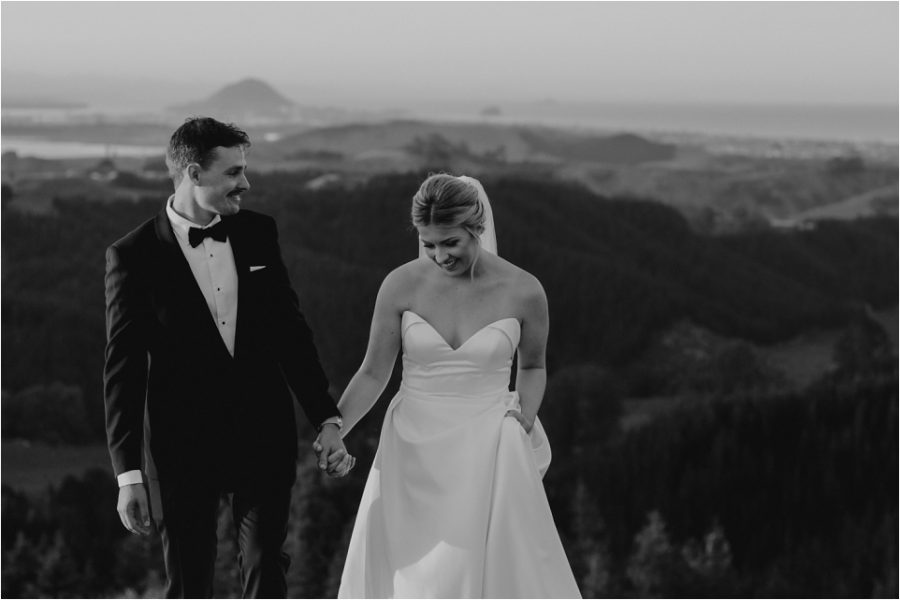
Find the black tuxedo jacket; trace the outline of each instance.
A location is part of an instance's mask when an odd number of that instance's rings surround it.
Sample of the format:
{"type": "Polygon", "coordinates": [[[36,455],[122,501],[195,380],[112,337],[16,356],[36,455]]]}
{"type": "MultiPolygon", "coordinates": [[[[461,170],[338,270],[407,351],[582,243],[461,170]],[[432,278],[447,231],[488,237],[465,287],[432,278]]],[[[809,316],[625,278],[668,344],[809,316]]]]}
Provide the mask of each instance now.
{"type": "Polygon", "coordinates": [[[275,222],[270,217],[244,210],[225,218],[238,276],[238,308],[233,358],[226,348],[164,211],[110,246],[106,255],[106,305],[107,341],[104,380],[107,438],[115,473],[142,468],[153,482],[209,482],[225,489],[293,481],[297,454],[297,438],[291,391],[314,425],[339,414],[328,392],[328,382],[320,364],[309,327],[301,313],[280,253],[275,222]]]}

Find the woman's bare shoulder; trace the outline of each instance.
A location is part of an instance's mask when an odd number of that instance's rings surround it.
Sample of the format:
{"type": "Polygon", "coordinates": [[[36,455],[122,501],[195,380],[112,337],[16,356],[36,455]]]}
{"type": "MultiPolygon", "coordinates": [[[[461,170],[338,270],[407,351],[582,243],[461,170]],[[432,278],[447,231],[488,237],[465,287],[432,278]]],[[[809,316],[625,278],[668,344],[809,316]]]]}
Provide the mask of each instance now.
{"type": "Polygon", "coordinates": [[[419,287],[425,275],[423,260],[415,259],[397,267],[387,274],[381,285],[379,295],[396,305],[406,305],[411,292],[419,287]]]}
{"type": "Polygon", "coordinates": [[[543,287],[539,280],[532,274],[524,270],[520,270],[516,286],[517,297],[526,314],[539,315],[546,313],[547,309],[547,298],[543,287]]]}
{"type": "Polygon", "coordinates": [[[546,310],[546,295],[540,281],[533,274],[503,258],[499,258],[496,263],[499,277],[506,293],[512,302],[514,312],[524,318],[529,315],[540,314],[546,310]]]}
{"type": "Polygon", "coordinates": [[[500,258],[497,264],[502,278],[514,296],[518,298],[522,298],[545,297],[543,287],[538,279],[531,273],[505,259],[500,258]]]}

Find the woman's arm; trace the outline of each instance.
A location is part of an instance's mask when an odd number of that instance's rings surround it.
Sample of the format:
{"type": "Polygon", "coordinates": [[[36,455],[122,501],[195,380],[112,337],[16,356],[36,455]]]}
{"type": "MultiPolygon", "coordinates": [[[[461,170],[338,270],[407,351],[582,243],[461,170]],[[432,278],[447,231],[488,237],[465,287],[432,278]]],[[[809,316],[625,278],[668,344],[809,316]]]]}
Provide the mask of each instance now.
{"type": "Polygon", "coordinates": [[[387,275],[377,295],[366,355],[359,369],[350,381],[339,402],[338,408],[343,418],[342,436],[346,436],[353,427],[367,414],[384,390],[390,378],[396,358],[400,348],[402,308],[399,301],[400,294],[406,286],[404,280],[408,278],[401,273],[402,267],[387,275]]]}
{"type": "Polygon", "coordinates": [[[527,432],[530,432],[543,398],[546,385],[546,347],[549,328],[549,315],[546,295],[539,281],[531,275],[527,275],[524,282],[524,294],[522,316],[522,333],[518,350],[518,365],[516,386],[521,406],[521,413],[511,412],[520,422],[527,432]]]}

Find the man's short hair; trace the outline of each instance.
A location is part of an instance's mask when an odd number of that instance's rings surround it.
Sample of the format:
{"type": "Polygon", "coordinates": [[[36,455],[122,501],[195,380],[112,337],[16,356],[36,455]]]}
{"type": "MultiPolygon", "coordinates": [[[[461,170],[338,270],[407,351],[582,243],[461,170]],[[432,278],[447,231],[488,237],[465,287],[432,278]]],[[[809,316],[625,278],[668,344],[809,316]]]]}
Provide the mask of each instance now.
{"type": "Polygon", "coordinates": [[[166,154],[166,162],[170,176],[177,186],[183,175],[184,170],[190,163],[197,163],[205,171],[216,158],[215,148],[220,147],[229,148],[239,146],[246,148],[250,146],[249,135],[233,124],[227,124],[208,117],[190,117],[171,135],[166,154]]]}

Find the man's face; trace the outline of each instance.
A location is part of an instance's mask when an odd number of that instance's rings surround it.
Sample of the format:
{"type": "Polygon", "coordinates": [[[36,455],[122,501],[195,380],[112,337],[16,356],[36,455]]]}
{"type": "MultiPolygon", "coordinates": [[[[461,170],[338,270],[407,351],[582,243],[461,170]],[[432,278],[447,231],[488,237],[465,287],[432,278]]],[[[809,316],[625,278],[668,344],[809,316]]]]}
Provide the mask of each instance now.
{"type": "Polygon", "coordinates": [[[215,152],[215,159],[206,170],[199,170],[198,175],[199,183],[195,184],[195,199],[199,208],[210,213],[226,216],[235,214],[240,211],[241,194],[249,190],[250,185],[246,177],[246,163],[244,149],[238,145],[237,147],[216,147],[215,152]]]}

